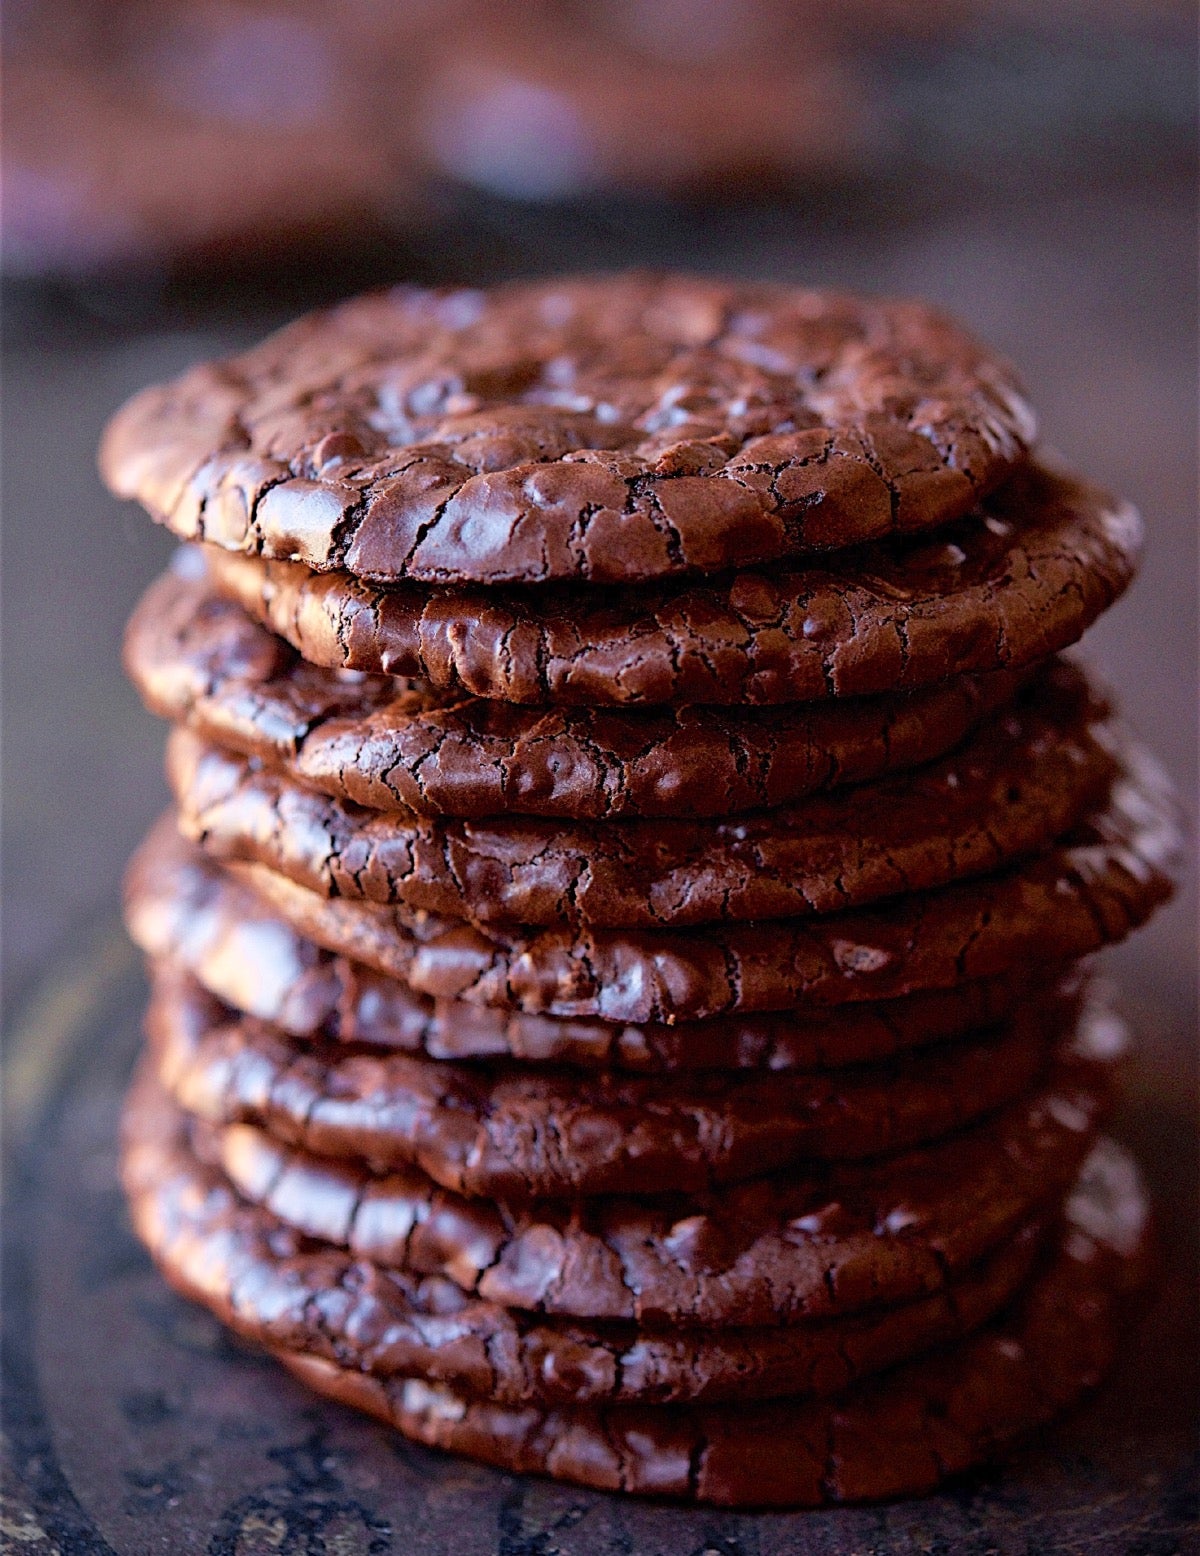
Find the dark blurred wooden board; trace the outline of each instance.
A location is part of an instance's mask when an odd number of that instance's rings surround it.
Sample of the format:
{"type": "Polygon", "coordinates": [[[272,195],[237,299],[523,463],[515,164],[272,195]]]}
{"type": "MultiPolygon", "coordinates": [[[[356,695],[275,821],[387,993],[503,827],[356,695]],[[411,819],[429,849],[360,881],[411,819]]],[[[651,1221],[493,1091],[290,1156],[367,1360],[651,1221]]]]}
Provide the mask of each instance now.
{"type": "Polygon", "coordinates": [[[968,1478],[940,1496],[878,1508],[750,1516],[691,1511],[514,1478],[408,1444],[381,1427],[309,1396],[272,1363],[230,1339],[213,1319],[168,1292],[129,1230],[116,1180],[115,1133],[120,1097],[137,1043],[143,982],[114,925],[68,966],[14,1040],[9,1062],[19,1108],[8,1130],[19,1157],[10,1171],[5,1276],[5,1425],[10,1492],[1,1532],[25,1556],[202,1556],[729,1556],[1168,1556],[1200,1550],[1195,1413],[1200,1394],[1195,1325],[1195,1161],[1190,1100],[1136,1066],[1119,1130],[1146,1161],[1161,1209],[1166,1261],[1152,1299],[1131,1329],[1117,1374],[1099,1396],[1002,1470],[968,1478]]]}

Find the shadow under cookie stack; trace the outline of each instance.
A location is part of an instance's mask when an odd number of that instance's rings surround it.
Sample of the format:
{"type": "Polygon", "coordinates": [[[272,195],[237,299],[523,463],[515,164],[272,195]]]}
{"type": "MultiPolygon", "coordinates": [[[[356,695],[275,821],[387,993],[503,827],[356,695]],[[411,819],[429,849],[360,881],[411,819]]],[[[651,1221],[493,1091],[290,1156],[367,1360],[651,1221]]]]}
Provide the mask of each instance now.
{"type": "Polygon", "coordinates": [[[1123,1030],[1081,962],[1137,925],[1168,895],[1173,826],[1162,780],[1081,668],[1058,657],[1123,590],[1134,570],[1140,525],[1129,507],[1033,459],[1033,417],[1004,365],[932,309],[794,289],[641,275],[522,284],[488,293],[407,289],[353,301],[131,401],[110,426],[101,457],[107,481],[189,542],[131,619],[125,660],[147,705],[173,722],[167,765],[176,804],[132,862],[126,916],[152,972],[147,1046],[125,1114],[124,1175],[135,1225],[168,1279],[322,1392],[378,1415],[412,1438],[504,1466],[595,1486],[735,1506],[806,1505],[916,1493],[1003,1450],[1093,1386],[1112,1358],[1122,1304],[1146,1266],[1146,1205],[1132,1161],[1101,1133],[1123,1030]]]}

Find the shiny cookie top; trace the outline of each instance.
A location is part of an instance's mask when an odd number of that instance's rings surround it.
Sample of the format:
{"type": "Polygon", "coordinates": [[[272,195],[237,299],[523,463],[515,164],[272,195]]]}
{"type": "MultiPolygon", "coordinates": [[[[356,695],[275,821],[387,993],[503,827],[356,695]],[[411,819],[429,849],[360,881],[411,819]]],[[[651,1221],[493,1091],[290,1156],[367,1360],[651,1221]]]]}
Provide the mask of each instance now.
{"type": "Polygon", "coordinates": [[[965,514],[1023,460],[1036,433],[1033,415],[1008,368],[944,315],[919,302],[874,300],[792,287],[634,274],[516,284],[489,291],[398,288],[308,316],[237,358],[198,367],[132,399],[110,423],[101,451],[102,472],[115,493],[140,500],[153,516],[186,538],[376,581],[528,583],[560,579],[631,582],[726,569],[929,528],[965,514]]]}

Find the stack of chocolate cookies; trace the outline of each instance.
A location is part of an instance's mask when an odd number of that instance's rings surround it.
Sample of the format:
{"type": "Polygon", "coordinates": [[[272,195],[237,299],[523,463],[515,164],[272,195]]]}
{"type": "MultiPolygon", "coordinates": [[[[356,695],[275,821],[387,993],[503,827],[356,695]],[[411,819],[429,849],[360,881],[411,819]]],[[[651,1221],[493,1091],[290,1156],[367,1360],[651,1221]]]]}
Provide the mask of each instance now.
{"type": "Polygon", "coordinates": [[[131,620],[126,664],[147,705],[173,722],[167,766],[175,801],[128,875],[127,920],[151,967],[149,1043],[127,1107],[123,1171],[136,1227],[169,1279],[320,1390],[385,1418],[409,1436],[519,1471],[729,1505],[799,1505],[911,1493],[999,1452],[1096,1382],[1112,1354],[1121,1299],[1144,1271],[1146,1208],[1134,1165],[1101,1133],[1122,1029],[1080,962],[1142,922],[1168,894],[1172,823],[1162,780],[1082,669],[1057,657],[1123,591],[1135,567],[1140,525],[1129,507],[1033,459],[1034,419],[1005,366],[933,309],[788,288],[637,275],[446,292],[399,289],[305,319],[249,352],[143,393],[114,419],[101,454],[107,481],[189,542],[131,620]]]}

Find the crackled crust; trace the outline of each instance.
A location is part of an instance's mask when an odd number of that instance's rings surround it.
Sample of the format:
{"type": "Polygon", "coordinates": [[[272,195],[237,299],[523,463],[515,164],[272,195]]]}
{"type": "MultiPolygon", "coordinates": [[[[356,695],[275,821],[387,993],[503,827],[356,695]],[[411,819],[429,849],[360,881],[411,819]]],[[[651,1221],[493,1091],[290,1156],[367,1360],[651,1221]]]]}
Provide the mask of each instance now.
{"type": "Polygon", "coordinates": [[[936,1292],[889,1308],[787,1327],[646,1330],[625,1321],[600,1325],[533,1317],[464,1292],[446,1278],[385,1269],[288,1228],[268,1210],[239,1198],[217,1166],[221,1145],[188,1125],[143,1075],[135,1084],[124,1122],[124,1168],[135,1228],[173,1283],[189,1294],[198,1294],[241,1334],[260,1343],[311,1354],[382,1377],[414,1374],[483,1398],[514,1405],[529,1401],[581,1405],[630,1400],[654,1403],[739,1400],[802,1394],[830,1395],[862,1377],[969,1332],[1009,1300],[1029,1275],[1046,1233],[1046,1218],[1025,1224],[1011,1239],[936,1292]]]}
{"type": "Polygon", "coordinates": [[[238,357],[202,366],[137,396],[110,422],[101,448],[101,469],[114,493],[137,499],[182,537],[323,570],[337,567],[373,581],[524,583],[567,578],[625,582],[716,570],[938,525],[964,513],[1025,457],[1036,425],[1010,371],[944,315],[919,302],[875,301],[763,283],[736,285],[669,275],[632,275],[509,284],[489,292],[396,288],[305,317],[238,357]]]}
{"type": "Polygon", "coordinates": [[[952,754],[911,773],[734,820],[567,823],[514,817],[492,822],[429,821],[406,814],[378,814],[322,795],[253,759],[240,758],[177,728],[168,744],[167,768],[182,832],[218,859],[261,863],[324,896],[406,905],[476,922],[650,928],[825,914],[987,873],[1049,847],[1101,798],[1116,769],[1116,735],[1079,672],[1060,666],[1016,705],[997,713],[952,754]]]}
{"type": "Polygon", "coordinates": [[[399,1054],[375,1055],[297,1041],[258,1021],[237,1017],[184,974],[158,966],[147,1021],[158,1078],[180,1106],[215,1123],[259,1123],[280,1140],[327,1157],[368,1160],[379,1169],[416,1164],[436,1182],[457,1192],[515,1202],[580,1195],[691,1192],[812,1161],[859,1159],[907,1149],[960,1128],[1020,1095],[1045,1068],[1053,1044],[1075,1029],[1076,999],[1023,1005],[1009,1026],[886,1063],[833,1072],[688,1076],[665,1084],[658,1077],[596,1076],[523,1066],[456,1064],[399,1054]]]}
{"type": "Polygon", "coordinates": [[[406,1435],[519,1473],[542,1473],[587,1486],[732,1506],[810,1506],[926,1493],[949,1476],[998,1457],[1010,1444],[1057,1415],[1100,1381],[1116,1354],[1124,1299],[1145,1281],[1149,1263],[1148,1207],[1135,1166],[1111,1143],[1092,1159],[1072,1199],[1059,1247],[1010,1313],[961,1340],[829,1401],[787,1400],[687,1407],[620,1404],[597,1408],[512,1407],[474,1400],[419,1378],[379,1379],[307,1354],[276,1349],[278,1358],[309,1385],[391,1423],[406,1435]]]}
{"type": "Polygon", "coordinates": [[[1017,672],[967,677],[896,695],[767,708],[533,709],[486,699],[434,694],[420,685],[314,667],[210,586],[199,548],[180,550],[171,570],[151,586],[131,618],[125,637],[125,667],[151,710],[230,750],[276,762],[320,792],[372,808],[468,818],[512,814],[579,819],[722,816],[791,802],[832,787],[866,781],[940,757],[968,734],[982,716],[1006,703],[1021,683],[1017,672]]]}
{"type": "MultiPolygon", "coordinates": [[[[514,928],[473,925],[401,906],[323,898],[259,864],[225,865],[303,937],[408,984],[417,993],[539,1014],[646,1023],[696,1021],[727,1014],[881,1000],[1062,964],[1120,940],[1169,897],[1178,838],[1166,779],[1150,758],[1135,750],[1105,805],[1050,851],[1001,874],[825,918],[659,931],[514,928]]],[[[150,836],[132,870],[134,896],[139,879],[188,854],[167,816],[150,836]]]]}
{"type": "Polygon", "coordinates": [[[1031,466],[1019,472],[974,514],[932,537],[869,545],[801,570],[746,570],[701,582],[646,589],[521,591],[404,584],[385,590],[340,571],[319,576],[303,566],[208,549],[212,583],[315,664],[426,679],[437,693],[465,693],[519,703],[598,707],[687,703],[768,705],[883,693],[923,686],[956,675],[1025,667],[1072,644],[1130,583],[1141,547],[1141,524],[1135,510],[1079,480],[1031,466]]]}
{"type": "Polygon", "coordinates": [[[420,994],[401,981],[315,945],[269,908],[254,892],[182,846],[177,834],[165,830],[157,847],[141,851],[128,871],[125,908],[130,934],[154,961],[184,970],[223,1003],[294,1036],[423,1054],[439,1060],[508,1057],[527,1061],[564,1063],[587,1069],[659,1073],[694,1070],[823,1069],[881,1059],[1000,1024],[1012,1015],[1019,998],[1046,998],[1058,970],[1052,966],[1037,976],[1022,968],[1004,977],[972,981],[947,990],[832,1008],[744,1014],[667,1025],[544,1016],[420,994]]]}
{"type": "Polygon", "coordinates": [[[1123,1049],[1124,1029],[1096,1007],[1080,1022],[1075,1050],[1061,1053],[1041,1085],[1002,1111],[947,1139],[878,1161],[818,1165],[681,1195],[596,1198],[523,1207],[461,1196],[436,1184],[416,1166],[374,1174],[366,1164],[314,1156],[248,1123],[220,1128],[194,1120],[192,1142],[248,1202],[262,1206],[290,1228],[384,1267],[446,1277],[463,1290],[521,1311],[588,1320],[635,1320],[644,1326],[787,1325],[873,1309],[936,1292],[1061,1199],[1088,1150],[1108,1104],[1110,1064],[1123,1049]]]}

